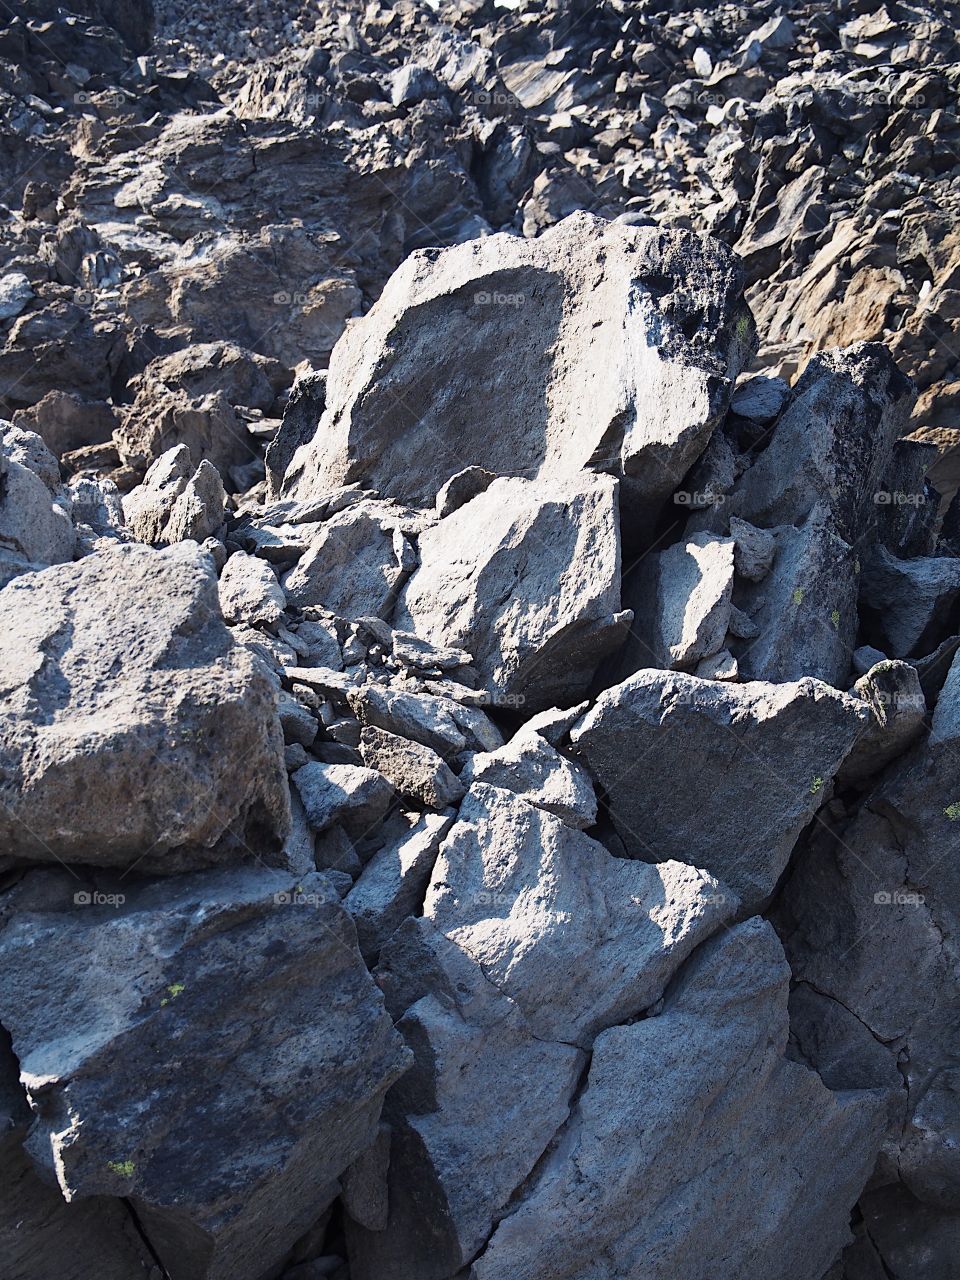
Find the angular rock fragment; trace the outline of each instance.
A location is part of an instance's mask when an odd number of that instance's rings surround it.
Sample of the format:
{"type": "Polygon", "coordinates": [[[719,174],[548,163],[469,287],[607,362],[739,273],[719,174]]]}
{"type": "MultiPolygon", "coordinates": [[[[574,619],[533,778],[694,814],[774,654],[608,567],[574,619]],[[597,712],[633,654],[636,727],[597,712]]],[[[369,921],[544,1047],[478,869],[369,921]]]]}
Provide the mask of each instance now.
{"type": "Polygon", "coordinates": [[[878,1145],[884,1110],[873,1093],[831,1093],[813,1071],[785,1059],[789,970],[771,926],[753,919],[724,933],[697,951],[656,1016],[603,1032],[595,1043],[586,1088],[571,1117],[515,1207],[503,1217],[471,1272],[479,1280],[550,1280],[587,1274],[609,1280],[636,1273],[653,1280],[692,1280],[703,1275],[704,1256],[721,1257],[730,1275],[776,1274],[790,1280],[823,1275],[849,1236],[849,1213],[870,1170],[878,1145]]]}
{"type": "Polygon", "coordinates": [[[819,1020],[820,1040],[806,1039],[810,1062],[817,1069],[826,1062],[839,1087],[852,1081],[890,1090],[891,1107],[882,1168],[925,1204],[960,1211],[960,1115],[950,1058],[960,1016],[957,994],[958,965],[952,944],[960,914],[960,885],[954,856],[960,807],[956,762],[960,723],[960,668],[955,661],[937,706],[930,735],[885,773],[851,823],[839,831],[826,830],[804,850],[785,888],[777,922],[795,977],[847,1012],[845,1019],[819,1020]]]}
{"type": "Polygon", "coordinates": [[[397,814],[384,829],[385,842],[366,865],[343,903],[356,923],[359,946],[366,959],[375,959],[381,948],[406,918],[420,913],[440,843],[452,823],[453,811],[445,813],[397,814]]]}
{"type": "Polygon", "coordinates": [[[301,498],[355,480],[421,506],[430,505],[445,482],[466,466],[479,466],[498,475],[522,473],[546,481],[596,463],[628,478],[639,503],[654,504],[674,490],[704,447],[727,403],[733,382],[750,354],[753,330],[736,262],[720,246],[689,233],[633,227],[578,212],[535,240],[498,235],[446,250],[415,253],[397,270],[370,314],[348,330],[332,356],[325,412],[316,435],[293,459],[294,480],[285,491],[301,498]],[[490,361],[491,351],[524,350],[523,377],[507,362],[490,361]]]}
{"type": "Polygon", "coordinates": [[[287,788],[273,686],[252,655],[234,644],[221,619],[212,561],[193,544],[182,544],[159,552],[131,544],[15,580],[0,595],[0,843],[8,855],[42,861],[70,861],[171,871],[249,855],[272,856],[288,822],[287,788]]]}
{"type": "Polygon", "coordinates": [[[299,606],[322,606],[343,617],[352,618],[365,615],[388,616],[396,599],[397,592],[415,564],[415,556],[400,527],[399,512],[391,517],[389,510],[378,509],[378,504],[363,504],[334,515],[320,526],[297,565],[284,576],[283,588],[290,603],[299,606]]]}
{"type": "Polygon", "coordinates": [[[368,684],[349,691],[346,696],[352,710],[362,724],[375,726],[429,747],[447,760],[466,750],[493,751],[504,745],[502,736],[487,715],[479,708],[464,706],[450,698],[424,693],[415,693],[368,684]]]}
{"type": "Polygon", "coordinates": [[[440,810],[459,803],[465,792],[465,787],[438,754],[429,747],[397,736],[374,726],[365,726],[360,733],[360,748],[365,764],[383,774],[399,794],[417,800],[428,808],[440,810]]]}
{"type": "Polygon", "coordinates": [[[528,712],[577,699],[584,691],[601,659],[621,645],[629,616],[620,612],[620,554],[615,482],[604,476],[536,483],[503,478],[419,537],[420,565],[400,595],[397,624],[437,644],[464,648],[470,653],[493,702],[524,707],[528,712]]]}
{"type": "Polygon", "coordinates": [[[655,866],[612,857],[603,846],[511,792],[476,782],[461,807],[457,822],[443,842],[424,905],[424,916],[479,963],[487,978],[517,1002],[536,1036],[588,1046],[598,1030],[641,1012],[659,998],[672,974],[697,944],[736,913],[737,898],[718,881],[694,867],[676,862],[655,866]]]}
{"type": "Polygon", "coordinates": [[[313,761],[296,771],[292,779],[300,795],[310,824],[316,832],[322,832],[335,823],[341,823],[349,833],[358,837],[370,831],[383,817],[393,798],[394,788],[383,775],[372,769],[346,764],[326,764],[313,761]]]}
{"type": "Polygon", "coordinates": [[[423,921],[410,921],[390,944],[377,978],[383,983],[408,987],[400,1002],[406,1010],[397,1025],[414,1054],[413,1067],[389,1095],[384,1114],[393,1131],[388,1187],[389,1218],[385,1231],[367,1231],[346,1223],[352,1275],[364,1280],[444,1280],[456,1273],[477,1253],[514,1191],[527,1178],[565,1118],[583,1065],[583,1054],[573,1046],[546,1042],[532,1035],[518,1006],[485,978],[480,967],[423,921]],[[411,998],[419,981],[427,982],[433,993],[411,998]]]}
{"type": "Polygon", "coordinates": [[[509,743],[493,752],[478,753],[469,758],[460,775],[460,780],[467,789],[477,782],[515,792],[528,802],[552,813],[571,826],[581,829],[592,827],[597,819],[597,803],[591,780],[585,771],[558,751],[528,723],[509,743]]]}
{"type": "Polygon", "coordinates": [[[874,717],[874,724],[860,737],[837,774],[842,783],[862,783],[906,751],[922,735],[928,710],[917,671],[907,663],[884,660],[871,668],[855,682],[852,692],[869,704],[874,717]]]}
{"type": "Polygon", "coordinates": [[[205,459],[194,469],[189,448],[185,445],[178,445],[162,454],[147,470],[143,482],[123,498],[123,507],[126,524],[131,534],[139,540],[158,547],[189,539],[200,542],[221,532],[224,523],[226,498],[219,472],[205,459]]]}
{"type": "Polygon", "coordinates": [[[604,693],[571,733],[572,740],[605,793],[611,819],[630,856],[654,862],[674,858],[702,868],[732,888],[750,910],[762,906],[773,892],[799,833],[822,803],[823,793],[859,737],[867,731],[873,717],[864,703],[810,678],[779,686],[763,682],[734,684],[706,681],[681,673],[644,670],[604,693]]]}
{"type": "Polygon", "coordinates": [[[65,563],[73,558],[76,536],[69,505],[59,491],[59,479],[55,461],[37,436],[0,423],[2,438],[0,445],[0,550],[10,568],[3,571],[5,580],[31,567],[65,563]]]}
{"type": "Polygon", "coordinates": [[[895,659],[929,654],[948,636],[960,630],[960,561],[952,557],[922,557],[900,561],[881,546],[876,546],[865,562],[861,582],[861,604],[865,614],[865,620],[885,652],[895,659]]]}
{"type": "Polygon", "coordinates": [[[734,572],[734,540],[697,532],[688,539],[647,557],[640,567],[634,587],[625,590],[625,603],[633,610],[634,622],[623,661],[627,669],[654,666],[687,671],[722,649],[729,624],[734,572]]]}
{"type": "Polygon", "coordinates": [[[122,881],[80,893],[62,879],[56,893],[27,878],[23,905],[14,902],[1,932],[0,1021],[9,1029],[35,1115],[26,1147],[33,1159],[71,1201],[123,1196],[132,1206],[151,1249],[174,1280],[255,1280],[278,1263],[338,1192],[337,1178],[375,1138],[384,1093],[408,1061],[356,949],[354,930],[323,876],[314,873],[298,883],[288,872],[238,868],[151,883],[122,881]]]}
{"type": "Polygon", "coordinates": [[[226,622],[272,625],[283,616],[286,603],[284,594],[271,567],[264,561],[243,552],[236,552],[228,559],[220,576],[218,590],[221,608],[226,622]]]}

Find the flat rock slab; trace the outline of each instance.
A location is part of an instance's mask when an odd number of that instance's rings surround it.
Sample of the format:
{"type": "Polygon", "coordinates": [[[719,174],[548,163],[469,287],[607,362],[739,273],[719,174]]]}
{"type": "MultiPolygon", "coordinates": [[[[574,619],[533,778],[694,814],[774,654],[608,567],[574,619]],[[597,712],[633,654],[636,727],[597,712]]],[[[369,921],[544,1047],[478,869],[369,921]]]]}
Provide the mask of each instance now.
{"type": "Polygon", "coordinates": [[[469,465],[501,475],[556,476],[597,464],[629,479],[644,499],[665,496],[674,490],[706,444],[714,424],[726,408],[733,382],[751,354],[755,327],[742,297],[743,278],[737,261],[721,244],[685,231],[663,231],[606,221],[578,212],[532,240],[504,233],[445,249],[414,252],[394,274],[369,314],[349,328],[331,355],[325,411],[313,439],[296,451],[287,470],[284,493],[303,498],[354,480],[421,506],[431,506],[446,481],[469,465]],[[523,362],[490,358],[509,351],[523,351],[523,362]]]}
{"type": "Polygon", "coordinates": [[[790,974],[772,926],[756,918],[720,935],[696,953],[657,1016],[603,1032],[596,1041],[585,1092],[516,1208],[502,1220],[469,1274],[475,1280],[574,1280],[613,1280],[642,1275],[645,1280],[703,1280],[705,1259],[722,1259],[722,1274],[732,1277],[776,1276],[782,1280],[812,1280],[823,1275],[849,1236],[849,1213],[871,1169],[879,1143],[883,1112],[875,1094],[832,1094],[812,1070],[783,1058],[788,1036],[787,997],[790,974]]]}
{"type": "Polygon", "coordinates": [[[336,1178],[375,1138],[384,1093],[409,1060],[357,950],[354,928],[325,877],[315,872],[299,881],[288,873],[258,868],[236,868],[147,883],[121,880],[77,892],[77,881],[60,873],[34,872],[14,892],[0,936],[0,1020],[9,1030],[35,1117],[26,1145],[33,1159],[67,1197],[128,1197],[157,1256],[175,1280],[254,1280],[278,1262],[336,1194],[336,1178]]]}
{"type": "Polygon", "coordinates": [[[255,657],[233,641],[221,618],[213,562],[193,543],[157,551],[129,544],[13,581],[0,595],[0,845],[8,855],[39,861],[67,861],[171,871],[276,851],[290,818],[275,690],[255,657]]]}
{"type": "Polygon", "coordinates": [[[620,550],[616,482],[607,476],[585,476],[539,483],[516,478],[497,480],[479,495],[420,535],[420,564],[401,594],[396,622],[435,644],[465,649],[474,656],[474,663],[494,703],[524,708],[527,713],[581,697],[601,659],[622,644],[630,616],[620,613],[620,550]]]}
{"type": "Polygon", "coordinates": [[[610,816],[630,856],[650,861],[681,860],[704,868],[739,894],[747,908],[758,909],[772,893],[799,833],[823,802],[824,792],[857,739],[874,721],[866,704],[811,678],[781,685],[758,682],[739,684],[703,680],[681,673],[644,670],[605,692],[570,734],[606,795],[610,816]]]}

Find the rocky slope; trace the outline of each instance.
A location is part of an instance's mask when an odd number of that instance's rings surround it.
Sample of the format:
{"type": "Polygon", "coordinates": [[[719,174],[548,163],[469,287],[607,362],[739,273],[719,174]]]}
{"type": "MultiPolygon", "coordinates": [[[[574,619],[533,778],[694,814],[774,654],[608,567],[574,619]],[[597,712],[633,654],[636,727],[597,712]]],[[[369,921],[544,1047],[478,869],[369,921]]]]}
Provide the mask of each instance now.
{"type": "Polygon", "coordinates": [[[951,14],[918,5],[721,6],[708,13],[636,4],[358,5],[29,0],[0,8],[0,1102],[0,1277],[27,1280],[951,1280],[960,1248],[956,829],[960,811],[960,531],[956,505],[958,54],[951,14]]]}

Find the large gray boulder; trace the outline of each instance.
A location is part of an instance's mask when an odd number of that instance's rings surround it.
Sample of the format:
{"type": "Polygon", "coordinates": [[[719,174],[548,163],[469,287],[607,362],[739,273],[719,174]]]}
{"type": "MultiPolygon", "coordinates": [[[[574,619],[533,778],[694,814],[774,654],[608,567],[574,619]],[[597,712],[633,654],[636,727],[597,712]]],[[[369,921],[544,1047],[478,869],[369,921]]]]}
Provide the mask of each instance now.
{"type": "Polygon", "coordinates": [[[0,846],[6,855],[40,861],[69,861],[170,871],[253,855],[275,857],[290,816],[274,687],[252,654],[234,643],[220,615],[213,561],[193,543],[184,543],[158,552],[139,545],[120,546],[69,564],[19,577],[0,593],[0,846]]]}
{"type": "Polygon", "coordinates": [[[442,844],[424,904],[423,915],[479,963],[486,977],[519,1004],[531,1029],[540,1038],[588,1046],[598,1031],[651,1006],[662,994],[670,977],[695,947],[736,913],[736,896],[706,873],[676,861],[654,865],[614,857],[599,843],[513,793],[477,782],[461,805],[457,821],[442,844]]]}
{"type": "Polygon", "coordinates": [[[376,977],[401,1015],[397,1024],[413,1054],[413,1067],[389,1093],[384,1113],[393,1130],[388,1183],[389,1216],[385,1230],[371,1231],[346,1223],[353,1280],[447,1280],[470,1262],[567,1117],[586,1056],[574,1046],[542,1040],[532,1032],[517,1004],[486,979],[479,965],[424,920],[409,920],[388,943],[376,977]]]}
{"type": "Polygon", "coordinates": [[[610,816],[628,855],[654,862],[676,859],[704,868],[739,894],[747,908],[758,909],[772,894],[800,832],[821,805],[829,784],[859,736],[871,726],[873,718],[866,703],[810,678],[782,685],[759,682],[733,684],[704,680],[683,673],[643,670],[603,694],[570,734],[606,794],[610,816]]]}
{"type": "Polygon", "coordinates": [[[739,262],[718,243],[686,231],[659,231],[575,213],[533,240],[502,234],[444,249],[415,251],[396,271],[369,314],[349,327],[331,355],[325,410],[313,439],[293,453],[282,491],[303,499],[345,482],[360,481],[380,491],[428,507],[447,479],[467,466],[546,480],[594,465],[628,478],[630,492],[651,503],[671,493],[706,445],[714,425],[726,408],[733,383],[752,352],[754,324],[743,300],[739,262]],[[501,358],[510,351],[523,351],[522,362],[501,358]]]}
{"type": "Polygon", "coordinates": [[[0,576],[0,583],[34,567],[68,562],[73,558],[76,536],[70,506],[60,487],[56,460],[37,435],[0,423],[0,576]]]}
{"type": "Polygon", "coordinates": [[[785,889],[777,920],[798,985],[817,993],[824,1006],[814,1007],[809,1000],[795,1011],[797,1034],[812,1064],[836,1087],[865,1084],[889,1089],[893,1105],[879,1173],[882,1181],[900,1181],[923,1203],[960,1213],[960,1097],[956,1088],[955,1048],[960,1022],[960,967],[954,942],[960,927],[960,876],[956,855],[960,810],[956,755],[960,745],[960,664],[955,660],[935,713],[929,737],[884,774],[852,822],[837,830],[822,830],[801,855],[785,889]]]}
{"type": "Polygon", "coordinates": [[[501,479],[419,536],[420,565],[402,591],[395,620],[400,628],[412,630],[433,644],[467,649],[492,699],[532,711],[581,697],[602,658],[621,645],[631,615],[620,613],[620,543],[615,480],[586,474],[577,477],[537,482],[517,478],[501,479]]]}
{"type": "Polygon", "coordinates": [[[256,1280],[274,1268],[338,1193],[337,1178],[375,1138],[384,1094],[409,1059],[357,950],[354,928],[324,876],[314,873],[297,882],[290,873],[247,867],[145,883],[115,879],[90,885],[57,872],[34,872],[6,900],[0,939],[0,1022],[9,1030],[34,1118],[25,1146],[39,1170],[72,1202],[120,1196],[131,1204],[150,1247],[173,1280],[256,1280]]]}
{"type": "Polygon", "coordinates": [[[814,1072],[783,1057],[788,1035],[787,1000],[790,973],[771,925],[755,918],[720,935],[698,951],[655,1016],[603,1032],[596,1040],[585,1091],[521,1197],[499,1223],[469,1274],[475,1280],[616,1280],[641,1275],[646,1280],[701,1280],[706,1273],[735,1277],[777,1276],[779,1280],[819,1280],[849,1237],[849,1213],[869,1173],[878,1146],[883,1110],[874,1093],[831,1093],[814,1072]]]}

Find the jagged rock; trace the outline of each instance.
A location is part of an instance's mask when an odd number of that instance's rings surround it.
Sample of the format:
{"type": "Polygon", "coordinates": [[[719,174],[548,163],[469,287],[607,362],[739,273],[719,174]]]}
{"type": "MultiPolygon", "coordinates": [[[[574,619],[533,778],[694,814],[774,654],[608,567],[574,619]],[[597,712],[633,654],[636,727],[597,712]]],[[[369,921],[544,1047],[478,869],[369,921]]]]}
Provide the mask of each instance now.
{"type": "Polygon", "coordinates": [[[960,677],[956,661],[940,698],[929,737],[884,774],[852,822],[839,830],[825,829],[804,849],[786,886],[777,920],[795,978],[845,1010],[848,1016],[831,1023],[819,1018],[820,1038],[804,1037],[812,1066],[829,1062],[833,1079],[844,1087],[855,1073],[860,1083],[890,1090],[891,1106],[882,1167],[886,1180],[899,1179],[920,1201],[960,1211],[960,1162],[957,1157],[960,1112],[947,1063],[958,1025],[957,965],[950,939],[956,934],[960,887],[952,856],[960,807],[956,770],[960,698],[960,677]]]}
{"type": "Polygon", "coordinates": [[[375,959],[383,946],[405,919],[420,912],[441,841],[449,829],[455,815],[449,811],[445,813],[397,814],[385,829],[385,842],[366,865],[343,902],[356,924],[359,946],[367,960],[375,959]]]}
{"type": "Polygon", "coordinates": [[[439,755],[429,747],[397,736],[374,726],[365,726],[360,733],[360,750],[365,764],[383,774],[400,794],[416,800],[431,809],[440,810],[459,803],[465,792],[465,788],[439,755]]]}
{"type": "Polygon", "coordinates": [[[790,1280],[822,1275],[849,1237],[849,1212],[872,1166],[883,1117],[875,1094],[831,1093],[812,1070],[786,1060],[788,967],[771,926],[756,918],[733,928],[697,951],[656,1016],[603,1032],[595,1042],[586,1088],[523,1198],[501,1220],[471,1273],[479,1280],[546,1280],[583,1274],[614,1280],[640,1267],[649,1280],[692,1280],[703,1275],[704,1256],[721,1257],[732,1276],[771,1272],[790,1280]]]}
{"type": "Polygon", "coordinates": [[[552,813],[569,825],[581,829],[592,827],[597,819],[597,803],[591,780],[585,771],[558,751],[529,723],[506,744],[493,752],[478,753],[470,757],[460,774],[460,780],[468,790],[476,781],[515,792],[528,802],[552,813]]]}
{"type": "Polygon", "coordinates": [[[385,1231],[367,1231],[346,1222],[351,1274],[360,1280],[443,1280],[459,1271],[478,1251],[518,1185],[527,1177],[565,1119],[582,1068],[583,1054],[573,1046],[542,1041],[532,1034],[518,1006],[485,978],[478,964],[422,921],[408,921],[389,944],[377,978],[382,985],[392,985],[403,1014],[397,1025],[414,1055],[413,1067],[389,1094],[384,1113],[393,1131],[388,1184],[389,1219],[385,1231]]]}
{"type": "Polygon", "coordinates": [[[339,1190],[336,1179],[376,1137],[382,1098],[408,1060],[357,951],[353,928],[324,877],[314,873],[299,883],[288,872],[238,868],[151,883],[112,882],[90,892],[62,878],[57,889],[28,876],[1,932],[0,1020],[10,1031],[34,1117],[26,1149],[69,1198],[123,1197],[132,1204],[150,1247],[172,1277],[253,1280],[278,1263],[339,1190]],[[251,1012],[256,1011],[257,1035],[250,1035],[251,1012]],[[349,1064],[341,1053],[344,1043],[352,1046],[349,1064]]]}
{"type": "Polygon", "coordinates": [[[13,416],[14,425],[37,433],[57,457],[80,447],[105,443],[110,440],[117,425],[116,416],[111,406],[102,401],[86,401],[71,393],[53,390],[29,408],[18,410],[13,416]]]}
{"type": "Polygon", "coordinates": [[[304,805],[310,824],[315,831],[322,832],[335,823],[341,824],[350,835],[358,838],[371,830],[383,817],[393,798],[394,790],[388,779],[373,769],[347,764],[326,764],[313,761],[297,771],[292,778],[304,805]]]}
{"type": "Polygon", "coordinates": [[[926,719],[926,702],[916,670],[907,663],[882,659],[855,682],[852,691],[870,705],[875,721],[859,739],[839,770],[838,777],[842,783],[863,782],[906,751],[922,733],[926,719]]]}
{"type": "Polygon", "coordinates": [[[736,913],[737,899],[723,884],[695,868],[674,861],[657,867],[612,857],[603,846],[511,792],[476,782],[461,806],[457,821],[442,845],[424,904],[424,915],[480,965],[487,978],[517,1002],[538,1038],[589,1045],[599,1030],[647,1009],[661,996],[671,975],[698,943],[736,913]]]}
{"type": "Polygon", "coordinates": [[[772,566],[776,550],[776,536],[772,531],[760,529],[736,517],[732,517],[729,523],[731,536],[734,540],[734,561],[736,573],[742,578],[752,582],[760,582],[766,577],[772,566]]]}
{"type": "Polygon", "coordinates": [[[326,370],[305,375],[295,382],[284,410],[281,425],[275,437],[266,449],[265,460],[268,499],[279,498],[284,478],[298,449],[312,439],[316,431],[326,403],[326,370]]]}
{"type": "Polygon", "coordinates": [[[342,1191],[341,1196],[345,1211],[353,1221],[370,1230],[377,1231],[385,1229],[388,1223],[387,1178],[390,1157],[391,1131],[388,1125],[382,1123],[378,1128],[376,1139],[345,1172],[341,1180],[342,1191]]]}
{"type": "Polygon", "coordinates": [[[630,616],[620,612],[620,559],[615,482],[606,477],[586,477],[538,483],[516,478],[498,480],[477,497],[419,535],[420,564],[401,594],[396,617],[399,626],[416,632],[433,643],[467,649],[493,701],[534,710],[575,699],[583,693],[601,659],[620,645],[630,616]]]}
{"type": "Polygon", "coordinates": [[[864,564],[861,582],[861,602],[866,618],[884,652],[895,658],[928,654],[947,637],[960,630],[960,561],[950,557],[923,557],[911,560],[898,560],[882,546],[877,546],[864,564]]]}
{"type": "Polygon", "coordinates": [[[472,466],[458,472],[445,482],[437,493],[435,506],[438,517],[442,518],[450,514],[481,493],[497,478],[494,473],[478,466],[472,466]]]}
{"type": "Polygon", "coordinates": [[[293,477],[285,492],[302,498],[356,480],[417,505],[430,506],[445,482],[466,466],[480,466],[499,475],[522,473],[548,481],[596,462],[626,477],[638,503],[654,504],[672,491],[703,449],[751,350],[753,323],[741,300],[739,268],[721,247],[690,234],[628,226],[577,213],[533,241],[498,235],[450,249],[413,254],[396,273],[369,314],[349,329],[331,357],[326,408],[316,435],[293,460],[293,477]],[[523,378],[489,356],[516,346],[525,352],[523,378]]]}
{"type": "Polygon", "coordinates": [[[169,450],[179,445],[186,445],[193,458],[209,461],[221,475],[228,474],[231,467],[247,463],[252,455],[252,437],[222,391],[215,391],[205,396],[192,398],[180,389],[172,390],[161,383],[149,379],[142,383],[135,400],[124,412],[121,424],[114,433],[114,441],[121,457],[127,465],[143,470],[169,450]]]}
{"type": "Polygon", "coordinates": [[[633,586],[624,591],[624,601],[632,610],[635,620],[622,662],[625,670],[654,666],[681,670],[694,668],[700,661],[720,651],[728,630],[733,586],[735,545],[732,539],[717,537],[708,533],[695,533],[688,539],[645,558],[633,586]]]}
{"type": "Polygon", "coordinates": [[[283,616],[286,603],[284,594],[271,567],[262,560],[241,551],[230,556],[220,575],[218,590],[222,613],[226,622],[272,625],[283,616]]]}
{"type": "Polygon", "coordinates": [[[655,861],[675,858],[705,869],[739,894],[747,908],[756,909],[768,899],[786,865],[797,836],[822,803],[824,791],[857,740],[873,721],[866,704],[811,678],[781,685],[758,682],[735,684],[705,681],[686,674],[645,670],[603,693],[570,735],[607,797],[607,808],[629,856],[655,861]],[[736,771],[730,769],[731,753],[736,758],[736,771]]]}
{"type": "MultiPolygon", "coordinates": [[[[36,566],[61,564],[73,558],[76,536],[69,505],[58,492],[58,477],[53,482],[57,488],[51,491],[49,471],[45,470],[46,461],[53,462],[53,475],[57,476],[55,460],[48,453],[38,437],[32,436],[37,448],[25,453],[22,437],[30,433],[19,433],[7,424],[0,424],[4,427],[0,447],[0,549],[13,570],[22,572],[36,566]]],[[[8,570],[3,574],[6,581],[15,574],[8,570]]]]}
{"type": "Polygon", "coordinates": [[[23,273],[15,272],[0,276],[0,321],[6,321],[19,315],[29,303],[34,296],[29,280],[23,273]]]}
{"type": "Polygon", "coordinates": [[[399,589],[416,563],[415,553],[404,535],[405,521],[399,509],[395,511],[385,504],[361,503],[331,517],[318,527],[301,559],[283,578],[283,587],[289,601],[296,606],[323,606],[341,616],[352,618],[365,615],[388,616],[392,609],[399,589]]]}
{"type": "Polygon", "coordinates": [[[129,544],[13,581],[0,596],[3,701],[0,710],[0,764],[4,802],[0,817],[0,841],[8,855],[39,861],[73,861],[168,872],[243,856],[252,849],[259,857],[270,856],[288,823],[287,789],[273,686],[249,653],[233,644],[220,616],[212,563],[194,544],[183,544],[160,552],[129,544]]]}
{"type": "Polygon", "coordinates": [[[743,580],[734,586],[734,607],[746,613],[751,622],[750,633],[729,645],[746,679],[785,682],[811,676],[842,688],[847,682],[857,629],[858,574],[861,563],[853,548],[837,535],[823,512],[815,512],[803,525],[781,525],[772,530],[776,548],[772,569],[759,583],[743,580]]]}
{"type": "Polygon", "coordinates": [[[793,390],[790,404],[774,425],[770,442],[739,482],[724,511],[762,527],[801,523],[819,506],[829,512],[836,535],[853,545],[867,524],[876,491],[882,486],[895,440],[905,433],[914,395],[910,382],[898,371],[887,350],[875,344],[859,344],[843,350],[821,353],[812,359],[793,390]]]}
{"type": "Polygon", "coordinates": [[[127,528],[136,539],[157,546],[164,546],[189,539],[200,542],[219,533],[224,523],[226,497],[218,471],[205,458],[195,470],[189,448],[182,444],[166,451],[148,468],[143,482],[123,498],[123,509],[127,528]]]}
{"type": "Polygon", "coordinates": [[[363,725],[372,725],[431,748],[447,760],[466,750],[494,751],[503,745],[503,739],[497,728],[482,710],[462,705],[451,698],[379,687],[369,683],[361,688],[350,690],[346,696],[352,710],[363,725]]]}

